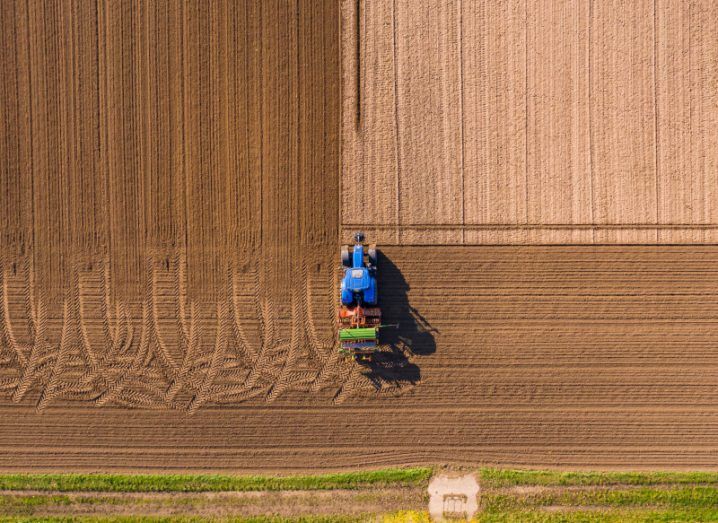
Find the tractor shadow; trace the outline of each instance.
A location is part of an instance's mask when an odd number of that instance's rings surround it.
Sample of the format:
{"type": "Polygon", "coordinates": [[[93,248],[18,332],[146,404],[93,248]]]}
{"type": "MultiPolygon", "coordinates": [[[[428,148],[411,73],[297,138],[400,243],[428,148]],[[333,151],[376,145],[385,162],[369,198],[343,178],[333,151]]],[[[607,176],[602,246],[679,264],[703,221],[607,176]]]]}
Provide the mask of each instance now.
{"type": "Polygon", "coordinates": [[[367,370],[364,374],[379,390],[383,384],[392,386],[413,385],[421,381],[421,371],[416,362],[417,358],[433,354],[437,350],[434,335],[439,331],[433,328],[420,312],[410,305],[408,295],[410,287],[400,270],[386,254],[379,249],[378,266],[379,299],[382,312],[382,324],[387,325],[397,324],[397,327],[382,328],[381,337],[382,350],[375,354],[371,362],[364,364],[367,370]]]}

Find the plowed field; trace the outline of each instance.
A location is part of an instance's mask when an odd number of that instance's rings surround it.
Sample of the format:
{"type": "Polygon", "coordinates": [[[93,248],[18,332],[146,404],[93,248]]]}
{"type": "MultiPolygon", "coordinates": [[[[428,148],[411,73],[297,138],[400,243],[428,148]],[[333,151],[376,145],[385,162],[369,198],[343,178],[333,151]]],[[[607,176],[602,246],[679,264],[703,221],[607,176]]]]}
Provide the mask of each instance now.
{"type": "Polygon", "coordinates": [[[170,409],[175,403],[153,405],[158,410],[122,409],[116,399],[100,407],[54,400],[40,413],[6,398],[2,406],[0,468],[40,468],[307,469],[442,461],[576,467],[611,467],[714,468],[718,433],[717,322],[718,249],[673,247],[534,247],[454,248],[399,247],[386,250],[381,267],[387,317],[402,324],[392,341],[399,354],[382,358],[368,378],[353,370],[344,378],[338,398],[334,387],[306,392],[290,386],[269,405],[266,392],[245,402],[229,398],[219,407],[214,397],[192,414],[170,409]],[[426,279],[426,262],[432,267],[432,279],[426,279]]]}
{"type": "Polygon", "coordinates": [[[412,12],[406,2],[227,1],[205,2],[42,2],[15,0],[0,4],[0,469],[115,470],[295,470],[442,462],[597,468],[715,468],[718,445],[718,357],[713,353],[718,337],[718,247],[626,244],[712,242],[716,164],[715,35],[712,3],[631,5],[627,25],[595,5],[566,1],[563,9],[518,2],[424,2],[412,12]],[[340,240],[359,224],[384,246],[379,271],[385,317],[400,327],[387,333],[383,352],[370,367],[342,361],[336,353],[334,321],[340,240]],[[690,42],[667,30],[668,15],[701,31],[690,42]],[[460,113],[472,88],[475,92],[472,121],[460,113]],[[624,245],[526,246],[521,243],[615,243],[624,245]],[[432,41],[459,58],[456,63],[435,55],[432,41]],[[538,53],[534,38],[568,53],[538,53]],[[401,37],[401,47],[386,41],[382,30],[401,37]],[[658,70],[669,80],[643,85],[658,70]],[[551,40],[557,31],[574,36],[566,42],[551,40]],[[583,126],[588,113],[607,120],[583,126]],[[470,143],[466,129],[482,125],[470,143]],[[676,148],[677,136],[691,146],[676,148]]]}

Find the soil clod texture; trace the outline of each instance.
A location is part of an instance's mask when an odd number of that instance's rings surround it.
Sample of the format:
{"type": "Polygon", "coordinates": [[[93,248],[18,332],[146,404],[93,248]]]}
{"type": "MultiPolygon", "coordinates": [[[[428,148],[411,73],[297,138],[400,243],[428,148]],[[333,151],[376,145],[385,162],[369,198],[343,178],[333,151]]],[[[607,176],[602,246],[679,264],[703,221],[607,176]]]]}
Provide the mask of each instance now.
{"type": "Polygon", "coordinates": [[[7,0],[0,7],[0,470],[154,470],[291,471],[440,463],[589,468],[715,468],[717,464],[718,268],[718,179],[718,18],[714,2],[639,1],[612,8],[599,2],[268,0],[192,2],[123,0],[50,2],[7,0]],[[340,247],[359,226],[380,247],[379,280],[383,318],[382,349],[372,362],[358,364],[339,357],[336,339],[340,247]]]}

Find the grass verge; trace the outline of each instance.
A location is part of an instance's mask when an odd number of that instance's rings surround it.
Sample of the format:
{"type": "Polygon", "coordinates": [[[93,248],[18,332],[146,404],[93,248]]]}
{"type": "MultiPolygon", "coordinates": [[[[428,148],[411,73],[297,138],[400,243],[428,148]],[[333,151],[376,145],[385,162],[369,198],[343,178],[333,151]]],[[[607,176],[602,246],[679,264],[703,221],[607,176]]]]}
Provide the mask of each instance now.
{"type": "MultiPolygon", "coordinates": [[[[141,499],[133,498],[134,509],[123,508],[124,513],[139,512],[131,517],[118,514],[113,505],[120,505],[131,498],[98,494],[96,492],[193,492],[200,496],[202,492],[348,489],[370,494],[381,488],[402,486],[424,489],[433,471],[429,468],[394,469],[309,476],[149,475],[91,474],[22,474],[0,475],[0,505],[0,521],[87,521],[146,522],[183,521],[187,522],[226,521],[241,523],[305,523],[382,521],[386,523],[422,523],[430,520],[424,511],[405,511],[383,514],[282,517],[233,517],[223,511],[210,518],[201,505],[178,510],[169,518],[160,515],[165,507],[142,506],[141,499]],[[99,508],[83,509],[86,515],[67,517],[81,504],[97,504],[99,508]],[[108,512],[99,517],[94,515],[96,510],[108,512]]],[[[481,522],[529,522],[542,523],[571,522],[681,522],[718,521],[718,473],[702,472],[658,472],[636,473],[614,472],[570,472],[482,469],[479,473],[482,489],[480,497],[481,510],[474,521],[481,522]]]]}
{"type": "Polygon", "coordinates": [[[22,490],[72,492],[212,492],[245,491],[315,490],[377,488],[393,486],[419,486],[425,484],[433,473],[431,468],[395,468],[379,470],[317,475],[293,476],[243,476],[221,475],[172,475],[154,474],[150,475],[108,474],[8,474],[0,475],[0,491],[22,490]]]}
{"type": "MultiPolygon", "coordinates": [[[[496,513],[482,513],[471,521],[478,523],[650,523],[689,523],[718,521],[718,509],[692,510],[677,510],[669,509],[665,510],[649,509],[612,509],[608,508],[600,511],[594,510],[581,510],[551,513],[527,510],[523,511],[496,513]]],[[[428,513],[420,511],[403,511],[384,516],[376,521],[383,523],[432,523],[428,513]]]]}
{"type": "MultiPolygon", "coordinates": [[[[523,511],[500,514],[484,514],[472,520],[478,523],[647,523],[688,523],[714,521],[718,520],[718,510],[689,511],[673,510],[609,510],[600,512],[594,511],[576,511],[564,513],[543,513],[532,511],[523,511]]],[[[0,518],[0,523],[22,522],[49,523],[80,522],[89,523],[102,522],[125,523],[206,523],[219,521],[235,523],[407,523],[431,523],[428,513],[420,511],[402,511],[380,517],[371,515],[347,517],[338,516],[286,518],[278,517],[257,517],[224,519],[161,517],[117,517],[109,516],[95,517],[91,516],[81,517],[0,518]]]]}
{"type": "Polygon", "coordinates": [[[718,521],[718,510],[714,509],[694,510],[676,510],[670,509],[666,510],[646,509],[613,509],[608,508],[600,510],[582,510],[552,513],[533,511],[524,511],[495,514],[485,514],[474,520],[483,523],[619,523],[689,523],[718,521]]]}
{"type": "Polygon", "coordinates": [[[571,472],[482,469],[480,473],[482,489],[480,504],[482,509],[476,520],[482,522],[534,523],[577,522],[589,523],[600,522],[689,522],[718,521],[718,473],[702,472],[571,472]]]}
{"type": "Polygon", "coordinates": [[[482,496],[481,501],[483,509],[490,512],[511,511],[541,507],[583,507],[590,506],[618,508],[625,507],[663,507],[677,509],[698,509],[718,507],[718,489],[704,486],[669,489],[659,489],[645,488],[598,490],[545,492],[525,495],[490,494],[482,496]]]}
{"type": "Polygon", "coordinates": [[[718,472],[570,472],[527,470],[506,470],[486,468],[481,470],[479,474],[482,487],[496,488],[518,486],[599,486],[622,485],[663,485],[702,484],[707,485],[718,484],[718,472]]]}
{"type": "Polygon", "coordinates": [[[371,515],[361,516],[336,516],[303,516],[295,518],[291,518],[272,516],[265,516],[230,518],[185,517],[171,516],[165,517],[143,516],[53,516],[31,517],[0,517],[0,523],[23,523],[27,522],[38,523],[107,523],[215,523],[219,522],[224,523],[367,523],[376,521],[376,517],[371,515]]]}

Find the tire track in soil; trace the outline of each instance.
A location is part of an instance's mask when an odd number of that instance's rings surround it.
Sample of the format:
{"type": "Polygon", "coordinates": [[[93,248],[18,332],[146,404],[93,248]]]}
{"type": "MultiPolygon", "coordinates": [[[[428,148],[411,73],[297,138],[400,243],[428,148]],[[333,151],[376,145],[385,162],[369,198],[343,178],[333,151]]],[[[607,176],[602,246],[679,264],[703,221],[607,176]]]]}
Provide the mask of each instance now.
{"type": "MultiPolygon", "coordinates": [[[[307,261],[325,267],[335,252],[338,178],[338,7],[257,2],[174,8],[161,3],[153,8],[124,2],[98,5],[94,13],[68,5],[57,11],[28,13],[36,33],[26,51],[22,39],[3,42],[17,51],[18,71],[31,70],[40,83],[6,113],[30,112],[41,170],[23,172],[32,187],[46,196],[45,166],[66,174],[69,181],[51,198],[34,199],[35,241],[49,240],[49,245],[2,244],[4,252],[19,253],[12,262],[2,259],[0,278],[19,260],[27,275],[23,320],[10,319],[17,307],[3,287],[0,334],[18,383],[11,397],[19,402],[38,388],[43,409],[53,401],[92,399],[97,406],[121,403],[155,408],[202,404],[208,397],[255,397],[260,389],[274,399],[293,390],[320,389],[335,379],[338,365],[329,342],[319,338],[311,303],[315,297],[307,261]],[[236,265],[255,271],[257,318],[238,311],[236,265]],[[204,345],[207,337],[224,338],[234,351],[223,358],[204,345]],[[87,127],[76,111],[83,96],[91,97],[96,110],[87,127]],[[72,152],[72,161],[52,164],[62,156],[41,155],[57,146],[72,152]],[[66,248],[60,264],[44,255],[61,239],[66,248]],[[59,92],[67,100],[46,113],[39,110],[59,92]],[[215,311],[229,307],[231,333],[215,311]],[[41,252],[39,278],[27,250],[41,252]],[[214,26],[221,19],[219,37],[208,37],[201,28],[214,26]],[[17,339],[16,328],[30,332],[27,348],[17,339]],[[282,307],[286,288],[291,289],[290,308],[282,307]],[[213,381],[221,378],[224,392],[215,394],[213,381]],[[98,43],[84,55],[92,31],[98,43]],[[244,324],[257,333],[258,341],[250,340],[244,324]],[[80,14],[93,18],[87,27],[76,17],[80,14]],[[227,194],[243,202],[239,213],[227,194]],[[216,103],[224,98],[241,100],[232,104],[216,103]],[[203,171],[213,171],[204,184],[203,171]],[[289,339],[277,335],[286,329],[289,339]]],[[[12,232],[25,224],[14,220],[1,238],[28,238],[12,232]]],[[[14,12],[3,20],[11,27],[20,20],[14,12]]],[[[3,133],[13,120],[3,119],[3,133]]]]}
{"type": "Polygon", "coordinates": [[[170,403],[174,400],[188,378],[190,373],[190,368],[196,354],[195,346],[197,341],[194,337],[194,332],[196,321],[194,305],[190,305],[190,323],[188,327],[185,314],[186,310],[185,300],[187,295],[186,264],[185,257],[177,253],[173,258],[173,296],[175,320],[175,326],[179,335],[179,351],[182,355],[182,361],[176,376],[172,381],[167,390],[167,398],[170,403]]]}
{"type": "Polygon", "coordinates": [[[30,355],[27,364],[18,371],[20,377],[17,383],[17,386],[13,392],[12,399],[16,403],[21,401],[32,385],[43,363],[48,361],[52,356],[46,352],[48,348],[47,342],[46,331],[48,323],[44,295],[41,289],[38,295],[38,302],[35,309],[37,314],[36,318],[33,323],[37,325],[33,342],[30,351],[30,355]]]}
{"type": "Polygon", "coordinates": [[[53,399],[56,394],[57,384],[60,377],[60,372],[63,368],[67,356],[70,349],[68,341],[70,327],[69,310],[69,301],[66,300],[63,306],[62,329],[62,333],[58,349],[50,372],[50,376],[48,381],[44,387],[37,405],[37,409],[41,410],[53,399]]]}
{"type": "Polygon", "coordinates": [[[5,268],[0,268],[0,276],[2,280],[0,287],[2,306],[0,310],[1,317],[0,320],[0,333],[4,341],[4,345],[13,353],[22,366],[26,364],[26,357],[20,349],[15,335],[12,326],[9,316],[10,310],[8,292],[7,274],[5,268]]]}
{"type": "MultiPolygon", "coordinates": [[[[37,83],[23,92],[16,108],[3,99],[2,133],[6,134],[29,116],[36,166],[25,160],[15,163],[23,183],[35,191],[34,196],[15,200],[33,203],[31,216],[24,207],[0,223],[0,248],[13,256],[0,260],[2,302],[0,324],[1,355],[9,361],[0,381],[0,411],[8,400],[13,412],[41,410],[26,419],[44,434],[51,434],[59,411],[81,431],[103,430],[104,423],[84,425],[80,418],[126,413],[112,425],[118,427],[151,410],[159,433],[169,434],[188,419],[201,419],[218,406],[234,409],[243,401],[249,412],[268,403],[278,410],[300,398],[305,402],[355,399],[375,389],[356,367],[339,359],[334,338],[336,293],[336,266],[339,177],[339,15],[337,3],[258,1],[178,6],[161,2],[151,7],[124,0],[114,4],[100,3],[94,13],[73,3],[48,13],[31,6],[32,33],[29,44],[3,39],[4,57],[14,57],[21,73],[29,69],[37,83]],[[26,279],[22,297],[9,299],[6,274],[17,263],[26,279]],[[35,235],[16,233],[30,227],[35,235]],[[79,111],[84,98],[93,101],[79,111]]],[[[130,448],[123,442],[106,446],[88,433],[85,441],[106,449],[130,448]]],[[[74,453],[77,463],[91,461],[94,451],[74,453]]],[[[15,15],[3,18],[3,27],[18,23],[15,15]]],[[[162,444],[179,449],[171,435],[162,444]]],[[[43,453],[53,445],[41,444],[36,451],[43,453]]],[[[48,455],[51,461],[65,454],[60,451],[48,455]]],[[[116,434],[134,434],[128,426],[116,434]]],[[[21,1],[5,3],[25,9],[21,1]]]]}
{"type": "Polygon", "coordinates": [[[215,338],[215,345],[211,356],[210,365],[198,392],[189,404],[188,411],[191,413],[196,411],[205,402],[219,371],[221,366],[224,362],[227,346],[227,332],[229,320],[229,308],[226,302],[217,305],[217,326],[215,338]]]}
{"type": "Polygon", "coordinates": [[[236,342],[241,353],[252,363],[256,361],[257,357],[257,350],[251,345],[243,327],[239,314],[238,293],[239,290],[237,281],[236,270],[231,270],[228,276],[230,298],[229,303],[231,308],[230,312],[232,324],[232,329],[236,342]]]}
{"type": "MultiPolygon", "coordinates": [[[[381,281],[385,304],[406,326],[422,386],[383,381],[378,390],[358,366],[345,364],[334,351],[312,360],[312,332],[332,323],[333,311],[315,315],[303,305],[320,285],[312,266],[335,267],[338,234],[340,69],[337,2],[264,1],[142,5],[129,1],[91,3],[39,4],[10,0],[1,3],[2,79],[2,99],[1,216],[0,352],[9,357],[0,386],[0,469],[75,470],[303,470],[436,463],[572,468],[717,468],[718,279],[716,246],[608,247],[404,247],[385,250],[406,282],[381,281]],[[92,292],[81,268],[91,264],[97,272],[108,259],[116,347],[102,384],[102,350],[95,348],[94,320],[81,319],[80,297],[92,292]],[[242,310],[241,326],[259,333],[255,357],[228,363],[233,262],[254,269],[257,315],[242,310]],[[411,316],[413,306],[434,330],[434,353],[427,357],[427,328],[411,316]],[[38,305],[27,314],[28,295],[14,280],[27,278],[38,305]],[[165,269],[161,265],[176,255],[188,259],[165,269]]],[[[488,85],[467,74],[467,84],[479,100],[491,98],[491,84],[501,91],[490,118],[467,126],[467,136],[488,134],[489,148],[474,148],[479,157],[467,159],[467,190],[485,192],[465,203],[490,227],[512,222],[508,230],[465,229],[468,241],[537,241],[566,235],[525,224],[525,148],[511,141],[525,134],[525,50],[505,45],[508,37],[522,39],[527,27],[518,3],[481,10],[465,2],[467,30],[488,26],[494,32],[482,41],[488,85]],[[474,176],[491,163],[490,183],[469,183],[474,176]]],[[[655,85],[665,101],[675,92],[683,107],[656,124],[664,146],[674,133],[695,144],[691,156],[711,160],[690,173],[692,183],[708,175],[714,158],[715,104],[704,88],[716,79],[715,67],[694,68],[718,47],[710,22],[690,40],[666,33],[668,50],[691,64],[689,76],[695,90],[672,84],[655,85]],[[698,113],[685,113],[693,97],[698,113]]],[[[650,70],[651,17],[630,16],[626,24],[604,8],[593,33],[609,51],[635,42],[633,59],[640,73],[597,53],[596,80],[611,87],[637,85],[632,98],[651,102],[644,72],[650,70]]],[[[613,157],[611,133],[597,133],[596,187],[607,194],[635,153],[650,166],[651,125],[620,129],[629,138],[613,157]]],[[[677,166],[692,164],[661,148],[659,161],[662,227],[672,228],[671,213],[699,219],[664,193],[677,166]]],[[[457,234],[438,222],[428,227],[379,225],[406,243],[457,234]]],[[[411,195],[394,193],[352,202],[360,216],[401,198],[402,223],[413,223],[411,195]]],[[[656,238],[651,222],[634,229],[617,223],[596,231],[596,239],[656,238]]],[[[423,168],[406,153],[422,142],[402,133],[402,185],[422,193],[407,167],[423,168]]],[[[361,166],[373,188],[395,179],[391,159],[377,157],[377,171],[361,166]]],[[[372,111],[396,105],[363,92],[362,126],[370,136],[372,111]]],[[[591,102],[617,127],[616,90],[608,90],[591,102]]],[[[658,20],[690,21],[695,15],[667,3],[658,20]]],[[[624,214],[641,206],[614,207],[617,198],[602,198],[604,215],[624,214]]],[[[669,62],[660,54],[658,73],[672,79],[681,62],[669,62]]],[[[651,104],[638,103],[631,110],[643,124],[651,104]]],[[[557,161],[564,177],[572,173],[567,150],[557,161]]],[[[405,45],[417,35],[399,35],[399,54],[417,51],[405,45]]],[[[367,7],[367,20],[381,21],[379,2],[367,7]]],[[[425,129],[421,138],[439,148],[447,145],[425,129]]],[[[627,190],[622,196],[626,201],[653,193],[627,190]]],[[[421,85],[421,98],[446,95],[421,85]]],[[[651,10],[646,1],[635,4],[634,14],[651,10]]],[[[376,73],[396,70],[382,59],[376,73]]],[[[395,86],[402,94],[419,77],[395,86]]],[[[336,302],[336,286],[326,291],[332,307],[336,302]]],[[[390,127],[376,139],[394,141],[390,127]]],[[[432,35],[445,20],[430,20],[432,35]]],[[[632,169],[635,180],[652,170],[632,169]]],[[[399,3],[402,20],[412,15],[399,3]]],[[[553,103],[542,95],[530,103],[553,103]]],[[[422,72],[400,66],[401,74],[422,72]]],[[[544,188],[561,192],[565,183],[544,188]]]]}

